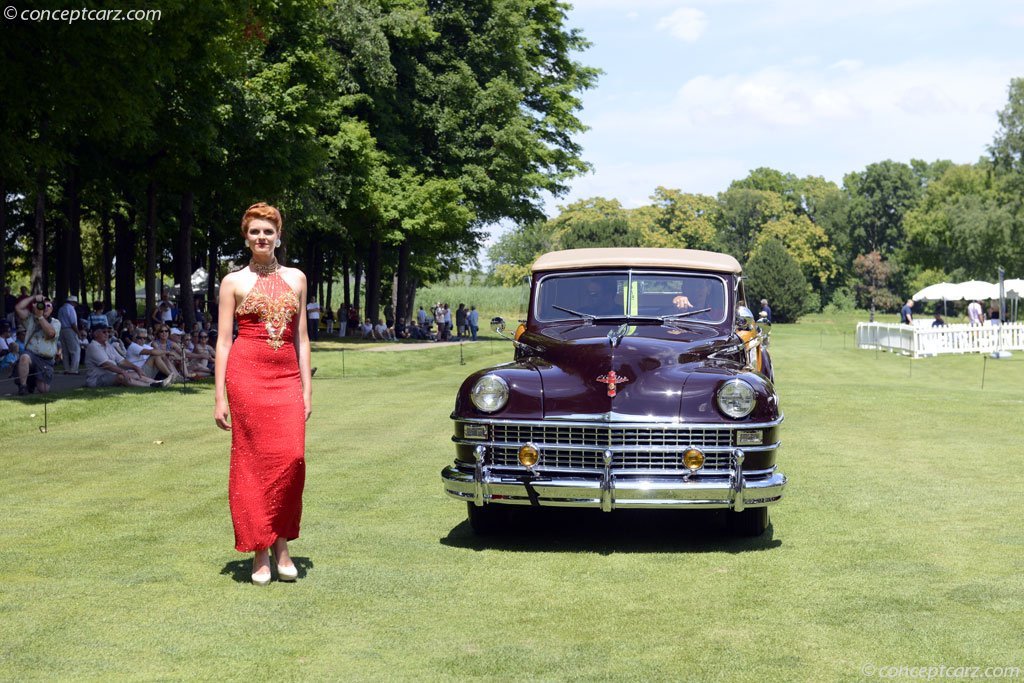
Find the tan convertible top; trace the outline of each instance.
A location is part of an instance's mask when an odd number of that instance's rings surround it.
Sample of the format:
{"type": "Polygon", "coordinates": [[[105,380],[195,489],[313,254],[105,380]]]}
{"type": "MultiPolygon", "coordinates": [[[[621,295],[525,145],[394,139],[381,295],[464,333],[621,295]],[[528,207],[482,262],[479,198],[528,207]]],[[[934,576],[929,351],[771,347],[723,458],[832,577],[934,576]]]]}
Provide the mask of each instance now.
{"type": "Polygon", "coordinates": [[[738,261],[730,255],[702,250],[659,248],[587,248],[550,252],[539,257],[531,268],[533,272],[601,267],[679,268],[720,272],[741,273],[741,267],[738,261]]]}

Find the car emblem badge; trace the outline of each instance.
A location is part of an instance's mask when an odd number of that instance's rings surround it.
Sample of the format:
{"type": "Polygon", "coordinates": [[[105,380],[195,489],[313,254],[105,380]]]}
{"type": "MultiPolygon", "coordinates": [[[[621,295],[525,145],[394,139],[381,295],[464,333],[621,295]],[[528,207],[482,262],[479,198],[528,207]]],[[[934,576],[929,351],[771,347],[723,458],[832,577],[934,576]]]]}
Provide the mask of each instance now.
{"type": "Polygon", "coordinates": [[[607,384],[607,395],[610,397],[615,397],[617,393],[616,385],[630,381],[625,377],[621,377],[616,375],[615,371],[611,371],[606,375],[604,375],[597,378],[597,381],[607,384]]]}

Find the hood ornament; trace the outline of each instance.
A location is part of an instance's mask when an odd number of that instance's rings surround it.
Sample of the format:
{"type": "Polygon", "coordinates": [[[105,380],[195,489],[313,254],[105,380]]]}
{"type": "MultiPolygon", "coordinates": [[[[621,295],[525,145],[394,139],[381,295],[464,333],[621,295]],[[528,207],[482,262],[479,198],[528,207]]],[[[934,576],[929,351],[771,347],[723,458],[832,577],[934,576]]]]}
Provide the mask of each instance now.
{"type": "Polygon", "coordinates": [[[610,371],[607,375],[603,375],[597,378],[597,381],[607,384],[607,395],[610,397],[615,397],[617,393],[616,385],[630,381],[629,378],[618,376],[614,371],[610,371]]]}

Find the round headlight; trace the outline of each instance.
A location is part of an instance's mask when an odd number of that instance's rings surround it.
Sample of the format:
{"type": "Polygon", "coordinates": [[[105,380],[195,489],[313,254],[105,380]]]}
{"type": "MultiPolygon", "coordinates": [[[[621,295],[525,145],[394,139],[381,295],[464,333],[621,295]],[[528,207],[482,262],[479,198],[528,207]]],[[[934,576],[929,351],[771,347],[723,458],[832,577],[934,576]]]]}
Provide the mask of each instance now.
{"type": "Polygon", "coordinates": [[[722,384],[717,393],[717,404],[723,414],[732,418],[742,418],[749,414],[754,408],[756,401],[754,389],[746,382],[739,379],[731,379],[722,384]]]}
{"type": "Polygon", "coordinates": [[[508,401],[509,391],[507,382],[502,378],[496,375],[488,374],[477,380],[470,393],[471,400],[475,407],[484,412],[494,412],[504,407],[508,401]]]}

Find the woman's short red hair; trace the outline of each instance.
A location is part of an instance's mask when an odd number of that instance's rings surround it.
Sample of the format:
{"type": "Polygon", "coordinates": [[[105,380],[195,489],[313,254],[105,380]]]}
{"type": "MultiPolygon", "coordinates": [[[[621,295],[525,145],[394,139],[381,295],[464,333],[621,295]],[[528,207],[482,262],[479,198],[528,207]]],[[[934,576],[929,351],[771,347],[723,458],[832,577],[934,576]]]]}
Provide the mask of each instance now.
{"type": "Polygon", "coordinates": [[[275,225],[278,232],[282,232],[282,218],[279,210],[274,207],[263,202],[259,202],[249,207],[244,213],[241,224],[241,228],[243,235],[246,233],[249,223],[255,219],[261,219],[269,221],[275,225]]]}

